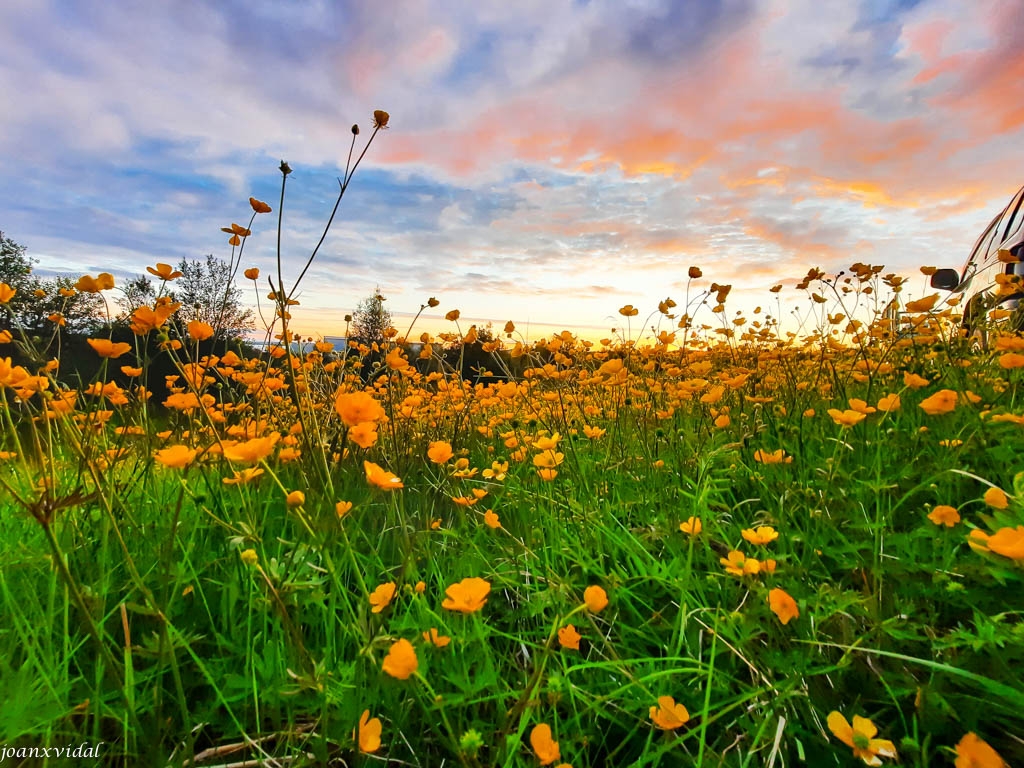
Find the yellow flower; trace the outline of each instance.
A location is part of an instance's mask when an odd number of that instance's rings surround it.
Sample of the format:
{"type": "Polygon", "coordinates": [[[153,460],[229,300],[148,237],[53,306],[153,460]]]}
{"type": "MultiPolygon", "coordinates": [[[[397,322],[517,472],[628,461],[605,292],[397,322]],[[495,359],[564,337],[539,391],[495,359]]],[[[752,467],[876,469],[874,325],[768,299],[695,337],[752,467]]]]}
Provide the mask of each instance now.
{"type": "Polygon", "coordinates": [[[443,648],[450,644],[451,640],[449,636],[440,635],[437,629],[431,626],[430,630],[422,633],[424,641],[433,645],[438,648],[443,648]]]}
{"type": "Polygon", "coordinates": [[[305,504],[305,496],[303,492],[298,489],[287,494],[286,499],[286,505],[289,507],[299,507],[305,504]]]}
{"type": "Polygon", "coordinates": [[[261,271],[257,268],[247,268],[243,273],[246,278],[252,280],[258,280],[261,271]]]}
{"type": "Polygon", "coordinates": [[[255,213],[268,213],[272,212],[272,208],[268,204],[253,197],[249,197],[249,201],[252,208],[255,213]]]}
{"type": "Polygon", "coordinates": [[[676,702],[672,696],[660,696],[658,700],[658,707],[650,707],[650,718],[659,729],[666,730],[674,730],[679,728],[689,721],[690,716],[685,706],[676,702]]]}
{"type": "Polygon", "coordinates": [[[110,339],[99,338],[101,339],[86,339],[87,342],[99,356],[104,358],[115,359],[130,351],[133,347],[129,344],[124,342],[113,343],[110,339]]]}
{"type": "Polygon", "coordinates": [[[855,410],[846,410],[842,411],[834,408],[827,411],[829,415],[837,425],[845,427],[851,427],[861,422],[866,418],[866,414],[855,410]]]}
{"type": "Polygon", "coordinates": [[[488,509],[484,514],[484,521],[486,525],[493,529],[497,529],[501,528],[501,524],[499,516],[490,509],[488,509]]]}
{"type": "Polygon", "coordinates": [[[692,516],[678,526],[682,532],[692,536],[696,536],[700,534],[702,529],[702,524],[700,518],[692,516]]]}
{"type": "Polygon", "coordinates": [[[442,608],[463,613],[473,613],[481,609],[487,601],[487,597],[491,590],[491,583],[479,577],[470,577],[449,586],[446,590],[447,597],[442,603],[442,608]]]}
{"type": "Polygon", "coordinates": [[[394,490],[403,488],[404,486],[400,478],[376,464],[368,461],[364,461],[364,469],[368,483],[384,490],[394,490]]]}
{"type": "Polygon", "coordinates": [[[95,278],[85,274],[76,281],[75,287],[78,291],[86,293],[98,293],[103,290],[107,290],[114,287],[114,277],[109,273],[101,273],[95,278]]]}
{"type": "Polygon", "coordinates": [[[618,310],[619,314],[628,317],[630,317],[638,315],[639,310],[630,304],[626,304],[618,310]]]}
{"type": "Polygon", "coordinates": [[[410,642],[403,638],[393,644],[383,662],[382,668],[385,673],[400,680],[408,679],[418,668],[418,661],[414,648],[410,642]]]}
{"type": "Polygon", "coordinates": [[[854,756],[863,760],[866,765],[873,766],[881,765],[881,757],[896,758],[896,749],[891,741],[873,738],[878,732],[871,720],[855,714],[852,726],[839,711],[832,711],[827,718],[827,724],[832,733],[842,742],[853,749],[854,756]]]}
{"type": "Polygon", "coordinates": [[[937,505],[928,516],[929,520],[938,526],[944,525],[947,527],[952,527],[961,521],[961,517],[958,512],[954,507],[946,505],[937,505]]]}
{"type": "Polygon", "coordinates": [[[378,750],[381,745],[381,740],[382,724],[378,717],[369,718],[370,710],[365,710],[361,715],[358,728],[358,742],[360,751],[366,753],[372,753],[378,750]]]}
{"type": "Polygon", "coordinates": [[[1011,352],[1003,353],[999,358],[999,365],[1004,369],[1012,369],[1024,367],[1024,354],[1022,354],[1011,352]]]}
{"type": "Polygon", "coordinates": [[[121,366],[120,370],[125,376],[133,378],[140,376],[143,372],[143,368],[139,367],[121,366]]]}
{"type": "Polygon", "coordinates": [[[977,551],[988,551],[1015,560],[1024,560],[1024,526],[1017,526],[1016,528],[1004,527],[1000,529],[994,534],[990,535],[979,529],[972,530],[968,544],[977,551]]]}
{"type": "Polygon", "coordinates": [[[956,746],[956,755],[955,768],[1008,768],[1008,764],[1003,759],[991,746],[981,739],[972,731],[963,736],[956,746]]]}
{"type": "Polygon", "coordinates": [[[381,613],[390,603],[394,596],[396,590],[396,586],[395,582],[390,582],[379,585],[369,596],[369,601],[372,606],[371,612],[375,614],[381,613]]]}
{"type": "Polygon", "coordinates": [[[935,393],[921,402],[918,406],[929,415],[939,415],[949,413],[955,409],[958,401],[958,397],[955,391],[948,389],[943,389],[935,393]]]}
{"type": "Polygon", "coordinates": [[[591,585],[586,588],[584,592],[584,602],[587,608],[590,612],[597,613],[601,612],[608,604],[609,600],[606,592],[601,586],[595,585],[591,585]]]}
{"type": "Polygon", "coordinates": [[[554,762],[560,758],[559,742],[553,740],[551,729],[547,724],[542,723],[535,726],[532,730],[530,736],[530,744],[539,761],[542,766],[548,765],[554,762]]]}
{"type": "Polygon", "coordinates": [[[179,469],[183,468],[191,464],[195,460],[198,450],[189,448],[184,445],[175,445],[155,452],[154,457],[158,462],[170,468],[179,469]]]}
{"type": "Polygon", "coordinates": [[[784,625],[788,624],[791,620],[799,617],[799,610],[796,602],[790,595],[780,588],[773,588],[769,593],[768,599],[769,605],[773,613],[779,618],[780,622],[784,625]]]}
{"type": "Polygon", "coordinates": [[[248,566],[255,566],[258,562],[258,555],[255,550],[250,548],[240,552],[240,558],[243,563],[248,566]]]}
{"type": "Polygon", "coordinates": [[[338,501],[335,506],[336,515],[340,519],[349,513],[353,507],[353,503],[350,501],[338,501]]]}
{"type": "Polygon", "coordinates": [[[5,283],[0,282],[0,303],[6,304],[10,302],[18,291],[5,283]]]}
{"type": "Polygon", "coordinates": [[[445,441],[436,441],[429,444],[427,455],[431,462],[438,464],[443,464],[447,462],[453,457],[454,453],[451,444],[445,441]]]}
{"type": "Polygon", "coordinates": [[[425,592],[426,586],[425,582],[421,580],[416,583],[414,587],[414,591],[418,594],[422,594],[425,592]]]}
{"type": "Polygon", "coordinates": [[[876,412],[875,408],[869,405],[863,400],[855,398],[848,399],[850,409],[866,415],[869,415],[876,412]]]}
{"type": "Polygon", "coordinates": [[[760,545],[769,543],[777,539],[779,534],[775,529],[769,526],[761,526],[756,529],[744,529],[742,532],[742,537],[751,544],[760,545]]]}
{"type": "Polygon", "coordinates": [[[454,309],[445,314],[445,319],[449,321],[455,321],[459,319],[460,315],[460,310],[454,309]]]}
{"type": "Polygon", "coordinates": [[[196,320],[192,320],[187,325],[187,333],[192,340],[197,342],[206,340],[210,338],[214,335],[214,329],[207,323],[196,320]]]}
{"type": "Polygon", "coordinates": [[[913,313],[926,312],[931,310],[939,299],[939,294],[935,293],[917,300],[909,302],[905,305],[905,311],[913,313]]]}
{"type": "Polygon", "coordinates": [[[989,506],[995,509],[1006,509],[1009,503],[1006,493],[997,487],[990,487],[985,493],[983,497],[984,502],[989,506]]]}
{"type": "Polygon", "coordinates": [[[559,629],[557,635],[561,647],[575,650],[579,650],[579,645],[581,637],[574,625],[570,624],[559,629]]]}

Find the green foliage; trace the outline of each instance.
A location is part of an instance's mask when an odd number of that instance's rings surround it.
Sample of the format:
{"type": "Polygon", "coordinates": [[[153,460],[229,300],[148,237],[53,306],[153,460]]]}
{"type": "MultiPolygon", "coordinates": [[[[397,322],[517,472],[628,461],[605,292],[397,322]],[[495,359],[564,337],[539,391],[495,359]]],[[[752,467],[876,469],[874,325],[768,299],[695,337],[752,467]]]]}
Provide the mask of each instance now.
{"type": "Polygon", "coordinates": [[[384,305],[385,299],[378,290],[371,296],[360,301],[353,315],[350,330],[350,338],[366,345],[383,344],[386,338],[385,331],[392,326],[392,318],[390,313],[384,305]]]}

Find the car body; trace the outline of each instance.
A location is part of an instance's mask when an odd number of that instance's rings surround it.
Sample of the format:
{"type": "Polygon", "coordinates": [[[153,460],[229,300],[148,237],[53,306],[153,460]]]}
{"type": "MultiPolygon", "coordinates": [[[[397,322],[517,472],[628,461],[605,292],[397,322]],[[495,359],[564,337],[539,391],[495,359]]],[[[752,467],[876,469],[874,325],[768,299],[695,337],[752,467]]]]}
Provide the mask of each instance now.
{"type": "Polygon", "coordinates": [[[978,329],[990,310],[997,308],[1013,310],[1015,328],[1020,326],[1024,308],[1020,305],[1024,294],[1021,283],[1024,274],[1024,187],[1020,188],[1003,210],[996,215],[978,239],[961,271],[946,268],[938,270],[931,276],[931,287],[962,294],[964,304],[963,325],[971,331],[978,329]]]}

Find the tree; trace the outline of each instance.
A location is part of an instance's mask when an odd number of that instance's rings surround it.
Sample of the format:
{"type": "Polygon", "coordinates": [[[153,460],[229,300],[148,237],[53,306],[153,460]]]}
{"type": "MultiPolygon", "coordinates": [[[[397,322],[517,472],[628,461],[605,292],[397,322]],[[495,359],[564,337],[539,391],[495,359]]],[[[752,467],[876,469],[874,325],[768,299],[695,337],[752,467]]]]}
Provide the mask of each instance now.
{"type": "Polygon", "coordinates": [[[182,322],[197,320],[208,324],[215,329],[215,338],[221,340],[240,337],[246,331],[255,327],[253,311],[242,305],[242,291],[231,280],[231,266],[211,254],[206,257],[205,262],[183,259],[176,268],[184,274],[172,283],[170,292],[174,300],[182,304],[177,314],[182,322]]]}
{"type": "Polygon", "coordinates": [[[367,345],[381,344],[386,340],[385,332],[392,324],[392,316],[384,306],[385,299],[378,290],[375,294],[360,301],[354,313],[350,331],[350,338],[367,345]]]}
{"type": "Polygon", "coordinates": [[[59,314],[64,318],[64,333],[85,334],[92,332],[104,317],[104,302],[100,295],[73,290],[77,279],[66,275],[43,280],[32,272],[38,261],[29,257],[25,247],[6,237],[0,231],[0,280],[18,291],[7,305],[9,312],[0,321],[0,327],[11,330],[21,328],[30,336],[44,336],[55,328],[49,317],[59,314]]]}
{"type": "Polygon", "coordinates": [[[120,302],[123,311],[119,319],[127,321],[136,310],[143,306],[152,306],[156,298],[156,291],[152,281],[147,276],[143,275],[128,280],[121,290],[123,297],[120,302]]]}

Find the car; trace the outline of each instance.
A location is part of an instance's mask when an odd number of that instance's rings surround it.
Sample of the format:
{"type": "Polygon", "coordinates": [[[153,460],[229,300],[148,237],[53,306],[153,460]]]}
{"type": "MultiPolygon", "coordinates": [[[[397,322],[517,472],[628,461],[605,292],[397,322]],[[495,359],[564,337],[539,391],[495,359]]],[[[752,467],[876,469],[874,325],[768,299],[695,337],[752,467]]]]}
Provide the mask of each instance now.
{"type": "Polygon", "coordinates": [[[1024,187],[1020,188],[1003,210],[996,215],[978,239],[961,271],[949,268],[939,269],[932,274],[930,281],[931,287],[962,295],[963,307],[963,327],[971,334],[980,331],[991,310],[997,308],[1011,310],[1010,321],[1013,330],[1020,330],[1024,324],[1024,308],[1021,301],[1024,296],[1024,202],[1024,187]]]}

